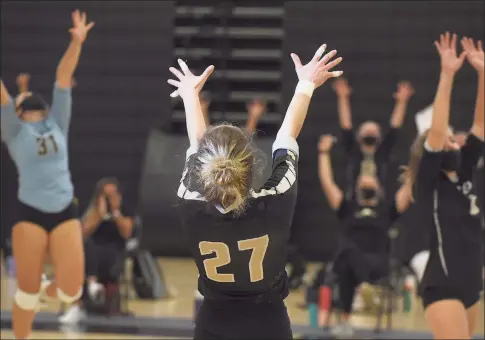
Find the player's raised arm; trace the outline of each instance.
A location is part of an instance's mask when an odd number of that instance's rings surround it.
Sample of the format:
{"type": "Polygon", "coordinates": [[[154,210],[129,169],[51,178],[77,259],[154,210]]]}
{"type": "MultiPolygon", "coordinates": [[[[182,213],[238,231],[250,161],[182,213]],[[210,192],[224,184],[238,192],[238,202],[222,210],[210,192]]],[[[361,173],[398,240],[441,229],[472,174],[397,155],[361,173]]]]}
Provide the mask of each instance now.
{"type": "Polygon", "coordinates": [[[316,52],[314,56],[308,64],[302,65],[299,57],[293,53],[291,54],[299,81],[296,87],[294,96],[291,101],[280,129],[277,135],[287,136],[296,139],[300,132],[307,114],[310,101],[314,90],[324,84],[329,78],[338,77],[344,73],[341,71],[329,71],[343,60],[341,57],[331,60],[337,54],[337,50],[333,50],[321,58],[327,46],[324,43],[316,52]]]}
{"type": "Polygon", "coordinates": [[[435,151],[442,150],[447,139],[448,135],[451,97],[455,74],[461,67],[466,56],[466,51],[462,52],[460,56],[457,56],[456,45],[457,38],[456,34],[451,35],[447,32],[440,36],[440,42],[435,41],[435,45],[440,56],[441,60],[441,70],[439,83],[433,106],[433,114],[432,121],[426,141],[428,147],[435,151]]]}
{"type": "Polygon", "coordinates": [[[178,59],[180,70],[174,67],[170,67],[170,70],[178,80],[170,79],[167,82],[177,88],[170,96],[173,98],[180,96],[183,100],[186,116],[186,121],[187,131],[191,147],[196,147],[199,141],[203,135],[207,127],[206,120],[200,103],[199,94],[208,78],[214,70],[214,66],[209,66],[200,76],[195,76],[189,69],[186,63],[180,59],[178,59]]]}

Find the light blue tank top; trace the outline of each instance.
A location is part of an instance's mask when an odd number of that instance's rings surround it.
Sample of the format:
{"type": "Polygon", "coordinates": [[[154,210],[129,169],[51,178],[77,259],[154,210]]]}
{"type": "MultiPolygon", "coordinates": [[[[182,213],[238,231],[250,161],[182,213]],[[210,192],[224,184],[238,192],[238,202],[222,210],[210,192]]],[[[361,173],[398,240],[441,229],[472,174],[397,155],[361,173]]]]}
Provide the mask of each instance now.
{"type": "Polygon", "coordinates": [[[22,121],[17,117],[13,100],[7,105],[1,107],[1,125],[2,139],[6,144],[10,154],[17,168],[19,185],[18,198],[20,202],[46,213],[57,213],[67,208],[74,198],[74,191],[69,168],[67,143],[72,104],[71,89],[62,89],[54,86],[52,104],[47,117],[44,121],[33,123],[27,123],[22,121]]]}

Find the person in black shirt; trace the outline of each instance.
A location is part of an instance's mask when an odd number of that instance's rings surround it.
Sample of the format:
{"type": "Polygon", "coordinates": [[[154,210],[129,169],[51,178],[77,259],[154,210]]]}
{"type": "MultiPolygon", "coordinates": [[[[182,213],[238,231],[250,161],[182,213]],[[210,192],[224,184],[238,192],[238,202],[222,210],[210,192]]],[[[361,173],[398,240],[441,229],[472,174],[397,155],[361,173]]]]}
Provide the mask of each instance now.
{"type": "Polygon", "coordinates": [[[482,287],[483,245],[483,235],[480,223],[480,210],[476,203],[477,197],[472,183],[473,173],[483,150],[484,126],[484,53],[480,42],[477,49],[471,39],[463,38],[461,42],[464,50],[458,57],[456,50],[456,33],[451,36],[447,31],[435,44],[441,59],[441,74],[433,106],[432,126],[412,145],[410,159],[407,171],[403,174],[414,184],[415,190],[414,195],[423,223],[430,235],[430,257],[420,287],[426,317],[435,338],[460,339],[471,338],[475,327],[478,310],[479,293],[482,287]],[[460,149],[449,127],[450,104],[452,88],[455,75],[462,66],[465,56],[478,73],[478,90],[473,125],[464,146],[460,149]]]}
{"type": "Polygon", "coordinates": [[[197,96],[214,67],[208,67],[201,76],[194,76],[182,60],[178,60],[181,71],[171,67],[170,71],[179,79],[167,81],[177,88],[172,97],[180,95],[184,103],[190,146],[178,193],[180,200],[179,209],[190,252],[194,258],[199,272],[198,289],[205,298],[196,316],[195,339],[235,339],[291,339],[292,335],[289,318],[283,301],[288,294],[285,266],[290,227],[296,201],[297,183],[298,145],[296,141],[305,119],[313,90],[330,78],[341,76],[341,71],[328,71],[341,62],[342,58],[331,60],[336,54],[334,50],[321,58],[327,45],[322,45],[308,64],[302,65],[297,55],[292,54],[299,82],[273,146],[273,172],[262,188],[251,190],[252,172],[255,158],[248,134],[242,129],[226,124],[210,127],[206,126],[197,96]]]}
{"type": "Polygon", "coordinates": [[[350,103],[350,96],[352,91],[345,78],[339,78],[333,83],[333,88],[337,95],[338,101],[339,122],[342,130],[341,135],[341,140],[349,160],[347,168],[347,177],[350,192],[354,192],[354,188],[357,178],[361,175],[367,175],[376,176],[382,184],[385,182],[385,175],[387,166],[392,149],[396,142],[398,131],[402,125],[404,120],[408,103],[414,92],[410,83],[404,81],[399,83],[397,90],[393,95],[396,102],[393,112],[391,116],[390,127],[386,134],[382,137],[380,125],[372,121],[366,121],[359,127],[356,137],[353,128],[350,103]]]}
{"type": "Polygon", "coordinates": [[[103,178],[98,182],[89,206],[82,220],[83,232],[85,239],[85,259],[86,281],[82,299],[79,303],[74,305],[63,315],[58,319],[62,323],[73,324],[83,319],[86,315],[82,308],[82,301],[95,298],[105,291],[105,297],[107,301],[116,293],[119,279],[123,266],[117,266],[118,262],[123,260],[126,241],[131,237],[133,229],[133,219],[134,213],[131,206],[123,197],[120,191],[120,183],[114,178],[103,178]]]}
{"type": "Polygon", "coordinates": [[[387,275],[389,266],[389,245],[388,232],[393,223],[408,207],[411,201],[410,197],[411,187],[408,183],[403,184],[396,194],[391,203],[386,203],[382,194],[382,189],[376,177],[369,175],[361,175],[357,180],[355,192],[356,199],[346,198],[343,192],[334,181],[330,157],[330,153],[334,139],[330,134],[322,137],[319,146],[319,173],[322,186],[330,206],[336,212],[344,227],[339,242],[339,246],[334,265],[334,270],[338,276],[340,300],[343,313],[343,322],[332,329],[335,335],[348,337],[352,335],[352,329],[348,321],[351,312],[355,289],[363,282],[373,283],[387,275]]]}

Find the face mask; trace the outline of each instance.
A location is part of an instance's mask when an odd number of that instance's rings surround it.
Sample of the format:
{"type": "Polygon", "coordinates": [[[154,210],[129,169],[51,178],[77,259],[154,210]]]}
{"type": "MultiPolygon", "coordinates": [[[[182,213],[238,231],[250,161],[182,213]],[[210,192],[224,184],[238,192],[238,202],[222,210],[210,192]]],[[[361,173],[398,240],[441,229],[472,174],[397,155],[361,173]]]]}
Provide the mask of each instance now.
{"type": "Polygon", "coordinates": [[[32,95],[23,100],[18,106],[17,109],[21,111],[21,112],[30,111],[43,111],[47,110],[48,106],[44,99],[39,95],[35,94],[32,94],[32,95]]]}
{"type": "Polygon", "coordinates": [[[371,200],[377,198],[377,192],[375,189],[365,188],[360,190],[361,194],[361,198],[364,200],[371,200]]]}
{"type": "Polygon", "coordinates": [[[458,151],[446,151],[442,166],[443,171],[457,171],[460,165],[460,152],[458,151]]]}
{"type": "Polygon", "coordinates": [[[363,137],[362,138],[362,143],[367,146],[373,146],[377,144],[378,140],[378,138],[374,136],[365,136],[363,137]]]}

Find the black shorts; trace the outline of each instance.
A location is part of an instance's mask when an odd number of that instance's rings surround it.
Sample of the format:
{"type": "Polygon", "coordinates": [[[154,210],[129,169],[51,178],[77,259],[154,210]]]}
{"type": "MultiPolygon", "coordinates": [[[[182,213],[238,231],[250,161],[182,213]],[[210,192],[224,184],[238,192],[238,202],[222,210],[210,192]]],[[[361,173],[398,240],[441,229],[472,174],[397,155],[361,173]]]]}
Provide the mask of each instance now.
{"type": "Polygon", "coordinates": [[[337,255],[334,261],[334,272],[340,275],[346,275],[350,270],[353,274],[353,276],[358,283],[368,282],[372,284],[387,276],[389,272],[389,256],[386,254],[367,253],[355,247],[349,247],[340,250],[337,255]]]}
{"type": "Polygon", "coordinates": [[[15,223],[21,222],[23,221],[32,223],[40,226],[49,233],[55,229],[59,225],[66,221],[79,218],[78,209],[77,205],[73,202],[66,208],[60,212],[56,213],[49,213],[43,212],[37,209],[27,205],[21,202],[18,202],[18,207],[16,216],[15,223]]]}
{"type": "Polygon", "coordinates": [[[230,339],[278,339],[285,340],[292,339],[292,331],[289,317],[285,306],[283,300],[270,302],[253,303],[249,303],[241,301],[227,301],[222,302],[205,299],[197,313],[194,340],[219,339],[223,340],[230,339]]]}
{"type": "Polygon", "coordinates": [[[480,297],[480,292],[472,291],[470,292],[465,289],[461,289],[451,288],[443,286],[430,286],[424,288],[421,294],[422,300],[423,305],[425,310],[429,305],[439,301],[451,299],[458,300],[464,304],[466,310],[479,301],[480,297]]]}

